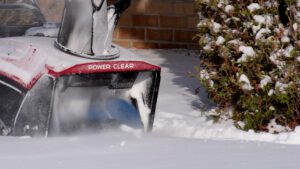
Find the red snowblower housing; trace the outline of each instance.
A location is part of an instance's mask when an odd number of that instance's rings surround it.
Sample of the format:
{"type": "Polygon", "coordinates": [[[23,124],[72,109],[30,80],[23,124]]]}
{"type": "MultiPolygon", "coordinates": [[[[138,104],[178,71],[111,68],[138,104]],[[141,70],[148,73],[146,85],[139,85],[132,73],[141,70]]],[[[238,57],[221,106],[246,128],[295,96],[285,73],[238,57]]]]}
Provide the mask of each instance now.
{"type": "Polygon", "coordinates": [[[29,136],[45,136],[85,131],[87,129],[95,129],[118,128],[123,125],[136,129],[141,129],[145,131],[151,131],[153,124],[160,80],[160,67],[148,63],[128,50],[110,44],[112,31],[121,11],[129,6],[130,0],[120,0],[114,5],[107,7],[105,0],[67,0],[64,15],[58,38],[52,38],[29,36],[0,38],[0,135],[29,136]],[[79,15],[74,16],[72,12],[77,4],[85,4],[86,11],[92,9],[91,21],[80,23],[79,15]],[[98,27],[92,24],[99,22],[92,19],[104,15],[100,20],[109,18],[105,25],[99,26],[100,31],[104,27],[105,36],[100,33],[92,33],[97,31],[86,28],[88,24],[92,29],[98,27]]]}

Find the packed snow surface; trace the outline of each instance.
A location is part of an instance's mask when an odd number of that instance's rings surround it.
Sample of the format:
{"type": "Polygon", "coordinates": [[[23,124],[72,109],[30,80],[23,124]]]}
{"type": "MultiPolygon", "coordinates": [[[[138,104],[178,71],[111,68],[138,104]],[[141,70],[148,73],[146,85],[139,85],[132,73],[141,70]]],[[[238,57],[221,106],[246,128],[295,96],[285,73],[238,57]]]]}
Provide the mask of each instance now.
{"type": "Polygon", "coordinates": [[[205,90],[199,86],[198,80],[190,77],[188,73],[194,71],[193,66],[199,64],[199,57],[196,53],[185,50],[134,50],[140,57],[162,66],[162,78],[153,132],[151,135],[144,135],[125,126],[120,127],[124,133],[104,132],[96,132],[89,134],[47,138],[28,138],[0,137],[0,162],[1,168],[6,169],[87,169],[111,168],[120,169],[197,169],[201,168],[208,169],[278,169],[299,169],[298,158],[300,150],[300,145],[290,145],[294,144],[300,144],[300,128],[296,128],[295,132],[278,134],[247,132],[236,129],[231,120],[222,120],[217,124],[203,116],[207,113],[213,113],[215,106],[207,97],[205,90]],[[198,88],[198,94],[194,91],[198,88]]]}

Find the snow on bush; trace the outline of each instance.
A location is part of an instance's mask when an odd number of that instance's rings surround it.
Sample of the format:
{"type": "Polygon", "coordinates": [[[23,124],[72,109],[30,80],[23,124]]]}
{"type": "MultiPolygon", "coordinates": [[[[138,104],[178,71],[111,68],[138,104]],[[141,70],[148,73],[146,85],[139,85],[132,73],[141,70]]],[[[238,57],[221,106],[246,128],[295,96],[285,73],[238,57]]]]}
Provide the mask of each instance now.
{"type": "Polygon", "coordinates": [[[206,88],[210,96],[219,106],[220,116],[226,114],[225,110],[232,109],[231,113],[227,112],[227,116],[230,116],[236,123],[237,127],[245,130],[266,131],[273,133],[287,132],[292,130],[300,124],[300,30],[298,25],[300,24],[300,0],[253,0],[245,1],[239,0],[235,1],[227,0],[196,0],[199,13],[200,21],[198,25],[199,29],[199,43],[202,48],[202,55],[200,67],[197,77],[206,88]]]}

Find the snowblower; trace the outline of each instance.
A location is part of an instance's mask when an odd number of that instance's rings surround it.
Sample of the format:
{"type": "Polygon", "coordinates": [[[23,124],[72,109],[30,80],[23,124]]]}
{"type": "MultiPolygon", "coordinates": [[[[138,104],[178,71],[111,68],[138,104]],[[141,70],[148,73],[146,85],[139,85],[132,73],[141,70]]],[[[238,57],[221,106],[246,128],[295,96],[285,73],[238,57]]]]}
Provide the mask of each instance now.
{"type": "MultiPolygon", "coordinates": [[[[120,15],[130,4],[130,0],[120,0],[112,5],[107,5],[106,0],[66,0],[63,17],[57,38],[30,36],[0,38],[0,134],[16,136],[47,136],[74,133],[90,129],[103,129],[118,128],[123,125],[136,129],[140,129],[146,132],[152,130],[160,81],[160,67],[148,63],[127,50],[112,44],[112,34],[120,15]]],[[[41,27],[40,32],[47,32],[45,27],[41,27]]],[[[37,5],[33,7],[23,6],[36,10],[37,5]]],[[[34,29],[39,36],[38,29],[34,29]]]]}

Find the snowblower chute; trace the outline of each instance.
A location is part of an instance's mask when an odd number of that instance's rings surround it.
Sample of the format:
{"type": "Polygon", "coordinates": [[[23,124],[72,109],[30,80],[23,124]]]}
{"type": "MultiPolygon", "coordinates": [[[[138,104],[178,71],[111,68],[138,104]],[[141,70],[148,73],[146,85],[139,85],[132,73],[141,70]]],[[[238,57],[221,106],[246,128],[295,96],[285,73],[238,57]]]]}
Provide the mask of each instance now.
{"type": "Polygon", "coordinates": [[[131,0],[119,0],[116,4],[107,7],[106,0],[67,0],[61,28],[57,39],[41,37],[13,37],[0,39],[0,134],[22,136],[22,135],[39,136],[66,134],[84,131],[88,129],[96,129],[119,128],[122,124],[135,129],[142,129],[146,131],[151,131],[153,123],[160,79],[160,67],[147,63],[126,49],[114,46],[111,42],[112,33],[120,13],[129,6],[131,0]],[[79,18],[86,15],[91,20],[85,19],[79,18]],[[78,6],[83,8],[77,11],[78,6]]]}

